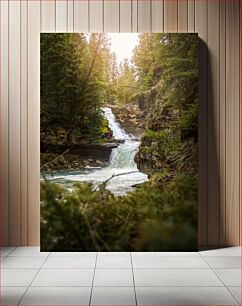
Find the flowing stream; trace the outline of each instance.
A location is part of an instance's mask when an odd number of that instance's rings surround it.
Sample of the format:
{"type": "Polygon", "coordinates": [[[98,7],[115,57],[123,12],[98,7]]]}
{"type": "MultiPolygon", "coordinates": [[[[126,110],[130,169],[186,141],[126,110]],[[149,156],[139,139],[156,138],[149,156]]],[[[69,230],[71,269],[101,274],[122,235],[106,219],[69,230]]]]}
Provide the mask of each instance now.
{"type": "Polygon", "coordinates": [[[102,168],[88,168],[77,171],[76,170],[61,172],[57,172],[52,176],[47,174],[47,179],[57,183],[64,184],[67,188],[71,188],[73,182],[92,182],[95,186],[107,180],[113,176],[113,177],[107,184],[107,189],[116,195],[123,195],[132,190],[134,185],[142,183],[148,180],[147,176],[138,170],[134,158],[139,146],[140,142],[131,135],[129,135],[124,131],[116,120],[111,108],[105,107],[103,109],[105,118],[109,121],[109,126],[113,133],[113,137],[117,140],[124,140],[118,147],[113,149],[110,158],[110,163],[108,167],[102,168]]]}

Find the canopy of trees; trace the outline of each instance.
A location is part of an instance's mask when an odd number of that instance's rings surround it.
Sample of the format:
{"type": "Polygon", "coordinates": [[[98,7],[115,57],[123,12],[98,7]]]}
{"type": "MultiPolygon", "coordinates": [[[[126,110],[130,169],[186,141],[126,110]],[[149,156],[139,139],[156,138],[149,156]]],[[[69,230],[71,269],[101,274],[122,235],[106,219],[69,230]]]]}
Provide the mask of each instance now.
{"type": "Polygon", "coordinates": [[[48,34],[41,34],[41,115],[42,141],[51,128],[53,130],[62,128],[67,132],[68,140],[70,143],[85,139],[91,142],[96,140],[102,135],[102,116],[100,107],[104,104],[105,91],[105,87],[109,77],[107,69],[109,58],[108,40],[104,34],[91,34],[89,38],[83,34],[48,34]]]}

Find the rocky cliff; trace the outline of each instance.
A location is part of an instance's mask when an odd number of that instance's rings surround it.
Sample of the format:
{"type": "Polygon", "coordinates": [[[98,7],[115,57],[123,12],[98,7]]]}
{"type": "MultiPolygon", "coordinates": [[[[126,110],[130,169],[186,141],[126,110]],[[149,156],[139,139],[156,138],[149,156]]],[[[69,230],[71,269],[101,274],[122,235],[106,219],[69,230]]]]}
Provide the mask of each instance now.
{"type": "Polygon", "coordinates": [[[179,106],[179,102],[176,102],[177,106],[171,105],[167,102],[167,97],[158,85],[141,96],[142,105],[144,114],[145,130],[142,135],[139,150],[135,156],[135,160],[139,169],[150,176],[157,174],[164,180],[170,180],[179,173],[190,175],[197,175],[198,151],[197,118],[198,102],[188,106],[184,111],[183,107],[179,106]]]}
{"type": "Polygon", "coordinates": [[[117,120],[120,124],[127,134],[130,134],[138,138],[140,138],[142,133],[144,129],[143,120],[145,116],[144,111],[140,109],[138,105],[137,104],[135,105],[111,105],[112,111],[114,114],[117,120]]]}

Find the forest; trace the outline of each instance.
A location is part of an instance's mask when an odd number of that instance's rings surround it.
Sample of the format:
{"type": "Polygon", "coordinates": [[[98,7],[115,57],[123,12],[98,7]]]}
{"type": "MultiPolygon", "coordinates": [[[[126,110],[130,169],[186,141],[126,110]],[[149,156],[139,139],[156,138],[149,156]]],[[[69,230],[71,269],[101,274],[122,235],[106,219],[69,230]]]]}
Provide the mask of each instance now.
{"type": "Polygon", "coordinates": [[[186,34],[142,33],[138,35],[138,42],[133,51],[132,58],[118,62],[117,55],[110,49],[110,40],[108,34],[99,33],[85,34],[55,34],[41,34],[41,138],[41,251],[188,251],[197,250],[198,113],[198,34],[186,34]],[[132,183],[127,190],[120,189],[120,184],[130,179],[132,183]],[[105,178],[97,182],[87,178],[100,177],[100,173],[105,178]],[[113,192],[114,185],[119,193],[113,192]],[[124,168],[118,173],[116,168],[124,168]],[[64,178],[57,180],[64,173],[64,178]]]}

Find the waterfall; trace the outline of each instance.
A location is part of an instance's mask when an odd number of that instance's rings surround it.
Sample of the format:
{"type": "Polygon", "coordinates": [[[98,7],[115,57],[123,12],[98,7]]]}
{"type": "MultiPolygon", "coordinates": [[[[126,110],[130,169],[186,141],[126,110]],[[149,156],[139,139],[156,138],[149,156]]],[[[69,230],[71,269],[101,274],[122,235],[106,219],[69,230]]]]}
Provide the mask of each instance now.
{"type": "Polygon", "coordinates": [[[112,152],[110,159],[110,163],[109,168],[120,169],[133,169],[131,170],[137,169],[137,166],[134,160],[134,158],[139,146],[139,141],[136,141],[132,140],[133,137],[129,135],[122,129],[120,125],[116,120],[115,116],[112,112],[111,108],[107,107],[103,108],[105,118],[108,120],[109,126],[113,133],[114,139],[119,140],[124,140],[124,143],[120,144],[118,147],[113,149],[112,152]]]}
{"type": "Polygon", "coordinates": [[[106,107],[102,108],[102,109],[104,113],[104,117],[108,120],[109,126],[109,127],[113,133],[114,139],[119,140],[124,140],[129,139],[129,135],[127,135],[123,129],[122,129],[120,125],[116,120],[114,115],[111,109],[112,108],[106,107]]]}
{"type": "Polygon", "coordinates": [[[108,167],[97,169],[81,169],[78,171],[68,171],[49,176],[48,179],[66,186],[70,188],[73,182],[89,182],[96,186],[109,179],[114,176],[107,184],[107,189],[116,195],[124,195],[133,190],[133,186],[140,184],[148,180],[148,176],[138,171],[134,158],[139,146],[140,142],[135,140],[133,136],[127,134],[116,120],[111,108],[106,107],[102,109],[105,117],[108,121],[110,129],[112,130],[114,139],[125,141],[117,146],[119,147],[113,149],[110,158],[110,163],[108,167]]]}
{"type": "Polygon", "coordinates": [[[137,166],[134,160],[135,155],[138,149],[139,143],[140,142],[134,141],[124,141],[126,142],[122,144],[112,150],[111,158],[110,159],[110,163],[109,167],[111,168],[126,169],[137,169],[137,166]]]}

